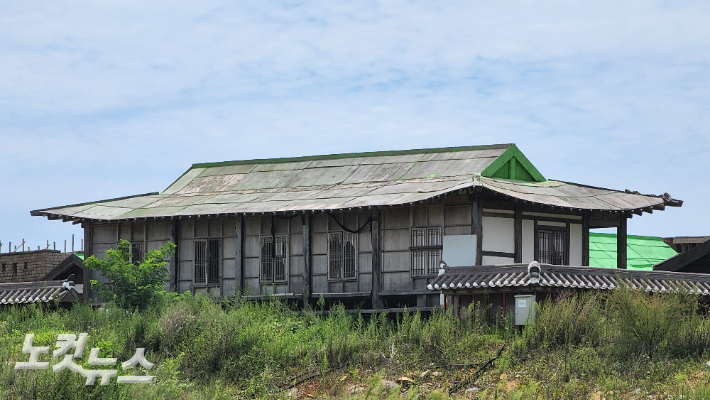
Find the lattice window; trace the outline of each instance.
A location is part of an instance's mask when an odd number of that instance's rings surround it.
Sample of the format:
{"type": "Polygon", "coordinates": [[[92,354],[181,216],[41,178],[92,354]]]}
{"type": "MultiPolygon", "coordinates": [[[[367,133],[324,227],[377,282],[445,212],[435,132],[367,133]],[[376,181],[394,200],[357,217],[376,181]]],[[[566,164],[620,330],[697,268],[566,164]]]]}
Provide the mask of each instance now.
{"type": "Polygon", "coordinates": [[[422,228],[412,228],[411,233],[411,259],[412,275],[416,276],[427,275],[436,275],[438,272],[438,268],[443,248],[442,243],[442,231],[441,227],[426,227],[422,228]]]}
{"type": "Polygon", "coordinates": [[[329,261],[328,278],[332,280],[344,279],[349,280],[356,279],[357,271],[357,234],[346,232],[333,232],[328,234],[328,257],[329,261]]]}
{"type": "Polygon", "coordinates": [[[541,263],[556,265],[564,265],[566,260],[567,238],[566,232],[550,230],[538,230],[538,255],[537,260],[541,263]]]}
{"type": "Polygon", "coordinates": [[[194,262],[195,284],[215,284],[219,283],[219,277],[220,273],[219,268],[219,263],[220,241],[217,239],[212,239],[210,240],[196,240],[194,243],[194,262]]]}
{"type": "Polygon", "coordinates": [[[287,278],[288,255],[287,236],[283,235],[275,235],[276,245],[274,247],[274,237],[270,236],[265,236],[261,237],[261,281],[267,283],[281,283],[286,282],[287,278]]]}
{"type": "Polygon", "coordinates": [[[131,261],[134,265],[138,265],[144,261],[144,244],[142,243],[131,243],[131,261]]]}

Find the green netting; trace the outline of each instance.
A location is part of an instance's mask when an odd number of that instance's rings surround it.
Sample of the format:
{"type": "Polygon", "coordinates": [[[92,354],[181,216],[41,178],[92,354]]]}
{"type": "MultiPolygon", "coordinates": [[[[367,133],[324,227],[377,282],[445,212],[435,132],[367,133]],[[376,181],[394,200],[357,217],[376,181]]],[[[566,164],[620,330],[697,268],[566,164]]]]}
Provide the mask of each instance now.
{"type": "MultiPolygon", "coordinates": [[[[627,235],[627,268],[638,270],[652,270],[652,266],[677,254],[678,253],[665,243],[658,237],[627,235]]],[[[608,268],[616,268],[616,254],[617,238],[615,234],[599,233],[590,232],[589,238],[590,260],[590,266],[608,268]]]]}

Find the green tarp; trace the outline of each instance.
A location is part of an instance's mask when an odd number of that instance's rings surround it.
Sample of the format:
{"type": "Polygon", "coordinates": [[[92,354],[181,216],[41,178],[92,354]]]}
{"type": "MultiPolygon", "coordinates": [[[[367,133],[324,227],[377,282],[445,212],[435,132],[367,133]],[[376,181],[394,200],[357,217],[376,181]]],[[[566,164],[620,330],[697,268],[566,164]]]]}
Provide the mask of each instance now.
{"type": "MultiPolygon", "coordinates": [[[[637,270],[652,270],[652,266],[677,254],[677,252],[665,243],[658,237],[641,236],[627,235],[627,268],[637,270]]],[[[590,232],[589,237],[590,267],[616,268],[616,259],[617,239],[616,234],[598,233],[590,232]]]]}

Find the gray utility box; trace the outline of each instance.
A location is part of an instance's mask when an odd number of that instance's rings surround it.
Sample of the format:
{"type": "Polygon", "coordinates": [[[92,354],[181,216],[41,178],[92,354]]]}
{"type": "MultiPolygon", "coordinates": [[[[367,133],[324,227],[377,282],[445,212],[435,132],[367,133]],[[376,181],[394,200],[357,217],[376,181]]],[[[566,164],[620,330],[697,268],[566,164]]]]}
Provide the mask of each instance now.
{"type": "Polygon", "coordinates": [[[515,295],[515,325],[520,325],[533,324],[535,317],[534,307],[535,301],[535,295],[515,295]]]}

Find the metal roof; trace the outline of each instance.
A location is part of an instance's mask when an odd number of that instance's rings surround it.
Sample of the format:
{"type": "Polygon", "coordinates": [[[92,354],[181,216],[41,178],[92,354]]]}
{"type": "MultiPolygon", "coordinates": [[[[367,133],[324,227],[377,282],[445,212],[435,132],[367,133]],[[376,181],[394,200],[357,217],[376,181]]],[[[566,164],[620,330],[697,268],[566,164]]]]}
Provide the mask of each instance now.
{"type": "Polygon", "coordinates": [[[241,161],[207,164],[195,164],[163,192],[32,211],[32,215],[68,220],[109,220],[187,217],[206,215],[317,211],[402,205],[425,201],[464,189],[479,187],[527,202],[580,210],[631,211],[639,213],[682,203],[667,196],[642,195],[635,192],[624,192],[544,179],[513,144],[335,155],[294,158],[241,161]],[[506,180],[489,177],[506,159],[513,156],[528,169],[538,182],[506,180]]]}
{"type": "MultiPolygon", "coordinates": [[[[678,254],[674,249],[665,243],[662,238],[658,237],[627,235],[627,268],[639,270],[652,270],[654,265],[678,254]]],[[[611,268],[617,268],[617,234],[589,232],[589,264],[594,267],[611,268]]]]}
{"type": "Polygon", "coordinates": [[[23,304],[41,302],[51,302],[56,300],[60,302],[71,302],[80,298],[75,289],[72,282],[65,280],[63,281],[46,281],[13,283],[4,283],[0,284],[0,304],[23,304]]]}
{"type": "Polygon", "coordinates": [[[428,285],[428,290],[485,290],[498,291],[502,289],[530,289],[537,287],[563,289],[568,288],[608,290],[623,287],[651,292],[669,292],[679,290],[706,296],[710,295],[710,275],[702,274],[628,270],[613,270],[605,268],[560,266],[541,264],[538,283],[531,281],[531,275],[528,271],[528,264],[511,264],[505,265],[470,267],[449,267],[428,285]]]}

